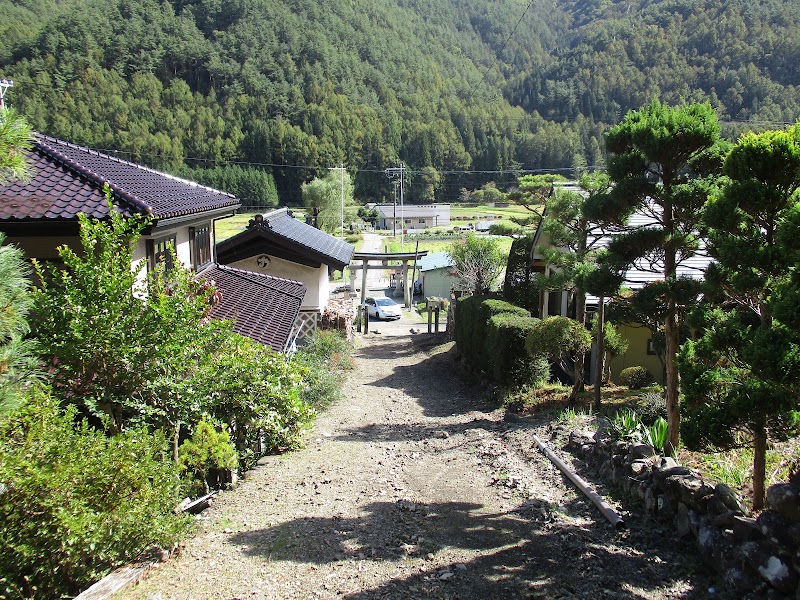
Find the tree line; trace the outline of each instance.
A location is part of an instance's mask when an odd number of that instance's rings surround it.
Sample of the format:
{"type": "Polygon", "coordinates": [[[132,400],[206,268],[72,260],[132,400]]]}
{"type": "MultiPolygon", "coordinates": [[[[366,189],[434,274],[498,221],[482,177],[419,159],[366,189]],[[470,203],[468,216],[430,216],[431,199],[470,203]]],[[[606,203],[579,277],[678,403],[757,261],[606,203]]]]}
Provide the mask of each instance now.
{"type": "MultiPolygon", "coordinates": [[[[386,201],[393,192],[382,171],[403,161],[412,173],[407,190],[409,202],[456,201],[462,189],[476,190],[492,179],[503,187],[514,182],[518,170],[548,170],[605,165],[604,132],[627,112],[656,96],[669,103],[708,99],[726,121],[792,121],[799,112],[795,63],[800,54],[798,8],[789,0],[556,1],[534,2],[520,22],[521,6],[515,1],[347,2],[219,0],[31,0],[23,4],[0,0],[0,75],[16,80],[10,98],[37,130],[171,172],[182,172],[227,186],[233,177],[203,176],[202,170],[246,167],[273,177],[280,204],[300,204],[302,185],[342,162],[349,168],[357,200],[386,201]]],[[[759,125],[724,124],[723,135],[734,139],[742,128],[759,125]]],[[[271,192],[246,203],[277,202],[271,192]]]]}

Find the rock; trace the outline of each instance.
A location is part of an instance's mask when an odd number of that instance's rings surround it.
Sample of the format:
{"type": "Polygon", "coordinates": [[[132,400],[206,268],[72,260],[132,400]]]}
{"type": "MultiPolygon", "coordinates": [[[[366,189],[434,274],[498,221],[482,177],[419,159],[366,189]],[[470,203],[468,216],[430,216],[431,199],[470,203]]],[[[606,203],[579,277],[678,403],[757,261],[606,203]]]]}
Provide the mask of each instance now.
{"type": "Polygon", "coordinates": [[[664,460],[661,465],[654,467],[653,472],[654,481],[659,488],[663,491],[665,490],[664,483],[667,478],[677,476],[683,476],[688,475],[692,472],[688,468],[681,466],[675,466],[664,468],[664,460]]]}
{"type": "Polygon", "coordinates": [[[633,477],[638,478],[647,473],[650,465],[648,461],[643,459],[638,459],[631,462],[628,468],[630,473],[633,477]]]}
{"type": "Polygon", "coordinates": [[[679,537],[688,537],[692,533],[689,520],[689,508],[683,503],[678,503],[675,515],[673,519],[673,525],[679,537]]]}
{"type": "Polygon", "coordinates": [[[767,499],[769,506],[791,521],[800,522],[800,487],[790,484],[776,484],[768,488],[767,493],[767,499]]]}
{"type": "Polygon", "coordinates": [[[700,528],[697,539],[698,549],[700,555],[706,564],[718,572],[725,572],[729,566],[728,565],[732,548],[731,543],[724,535],[721,529],[712,525],[707,525],[700,528]]]}
{"type": "Polygon", "coordinates": [[[731,528],[734,524],[735,512],[728,510],[724,512],[713,516],[710,522],[715,526],[722,528],[731,528]]]}
{"type": "Polygon", "coordinates": [[[735,513],[747,516],[749,513],[738,495],[729,487],[722,483],[716,485],[714,493],[714,497],[720,500],[727,508],[735,513]]]}
{"type": "Polygon", "coordinates": [[[641,444],[632,444],[629,449],[629,456],[632,456],[634,458],[646,458],[650,457],[655,456],[655,449],[648,444],[639,443],[641,444]]]}
{"type": "Polygon", "coordinates": [[[759,576],[749,567],[741,567],[738,566],[727,569],[722,575],[722,581],[725,587],[739,597],[755,590],[762,582],[759,576]]]}
{"type": "Polygon", "coordinates": [[[733,515],[731,519],[732,523],[730,526],[734,534],[734,537],[737,543],[752,541],[758,539],[761,535],[759,527],[757,524],[755,519],[738,515],[733,515]]]}
{"type": "Polygon", "coordinates": [[[674,458],[666,456],[668,457],[662,457],[659,465],[661,470],[666,470],[678,466],[677,462],[674,458]]]}
{"type": "Polygon", "coordinates": [[[798,575],[790,565],[788,560],[778,555],[774,546],[766,541],[751,541],[743,544],[739,547],[739,553],[758,573],[763,579],[780,592],[786,594],[795,593],[798,583],[798,575]]]}
{"type": "Polygon", "coordinates": [[[657,502],[657,518],[661,521],[666,523],[670,522],[674,519],[676,512],[676,504],[671,501],[664,495],[659,495],[657,502]]]}
{"type": "Polygon", "coordinates": [[[658,499],[661,497],[657,493],[653,486],[649,486],[645,492],[644,499],[645,510],[649,513],[656,513],[658,509],[658,499]]]}
{"type": "Polygon", "coordinates": [[[701,515],[695,511],[690,510],[688,515],[690,528],[693,536],[697,538],[700,530],[702,527],[710,524],[708,517],[701,515]]]}
{"type": "Polygon", "coordinates": [[[594,444],[594,439],[591,433],[584,431],[574,431],[569,434],[569,437],[567,447],[571,449],[578,449],[586,445],[594,444]]]}
{"type": "Polygon", "coordinates": [[[769,540],[788,548],[800,548],[800,524],[792,523],[775,510],[764,510],[756,520],[757,525],[762,535],[769,540]]]}

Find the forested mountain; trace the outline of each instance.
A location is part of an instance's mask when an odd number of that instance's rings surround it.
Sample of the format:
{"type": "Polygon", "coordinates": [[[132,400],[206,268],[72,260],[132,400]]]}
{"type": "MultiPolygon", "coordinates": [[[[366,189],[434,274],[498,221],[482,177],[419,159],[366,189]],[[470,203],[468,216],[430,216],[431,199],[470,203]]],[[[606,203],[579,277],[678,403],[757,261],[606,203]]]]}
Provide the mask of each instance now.
{"type": "MultiPolygon", "coordinates": [[[[461,188],[473,189],[490,180],[512,182],[514,169],[556,169],[603,163],[602,132],[626,113],[658,96],[665,102],[709,99],[724,120],[751,124],[730,123],[729,134],[760,121],[794,121],[800,114],[800,4],[792,0],[531,0],[295,0],[0,0],[0,75],[16,82],[7,98],[42,132],[98,148],[118,151],[122,157],[203,179],[202,169],[237,164],[235,178],[257,169],[274,174],[281,203],[297,203],[300,184],[342,162],[356,174],[356,196],[364,200],[388,198],[393,188],[382,170],[403,160],[412,170],[409,200],[455,201],[461,188]]],[[[214,182],[229,180],[216,168],[214,182]]]]}

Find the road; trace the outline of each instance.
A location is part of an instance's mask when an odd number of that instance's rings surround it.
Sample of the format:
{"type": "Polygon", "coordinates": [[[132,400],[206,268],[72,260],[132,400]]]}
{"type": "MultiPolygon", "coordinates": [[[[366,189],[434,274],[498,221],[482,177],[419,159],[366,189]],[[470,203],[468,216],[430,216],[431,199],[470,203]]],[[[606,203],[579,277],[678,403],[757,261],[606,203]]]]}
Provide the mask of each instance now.
{"type": "Polygon", "coordinates": [[[545,458],[531,448],[531,432],[547,437],[546,422],[535,416],[508,418],[505,411],[485,402],[483,391],[461,372],[454,349],[440,337],[408,333],[418,323],[406,314],[399,322],[375,323],[369,335],[358,339],[355,370],[348,381],[346,398],[321,413],[302,450],[266,459],[234,491],[226,492],[198,522],[198,531],[175,558],[150,573],[138,587],[128,590],[121,598],[147,600],[218,598],[480,599],[491,598],[627,599],[708,598],[709,581],[696,572],[698,560],[691,546],[674,539],[654,523],[627,514],[628,531],[615,531],[545,458]]]}

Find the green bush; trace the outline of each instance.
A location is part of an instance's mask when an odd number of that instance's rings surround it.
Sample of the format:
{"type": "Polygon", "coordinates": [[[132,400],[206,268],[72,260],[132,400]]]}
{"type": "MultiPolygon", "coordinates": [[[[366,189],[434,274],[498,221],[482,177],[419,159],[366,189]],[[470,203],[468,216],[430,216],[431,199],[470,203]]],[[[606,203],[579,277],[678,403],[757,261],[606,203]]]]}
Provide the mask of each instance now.
{"type": "Polygon", "coordinates": [[[306,345],[299,350],[293,360],[304,368],[304,386],[300,397],[310,406],[317,409],[330,405],[342,396],[342,388],[346,373],[354,368],[354,363],[352,357],[352,346],[345,336],[341,332],[330,330],[316,332],[306,345]]]}
{"type": "Polygon", "coordinates": [[[216,422],[229,424],[231,437],[239,456],[240,465],[245,469],[249,468],[260,455],[277,452],[295,447],[299,444],[300,434],[313,417],[314,411],[303,399],[306,371],[302,365],[287,361],[283,355],[276,353],[246,337],[233,334],[221,338],[217,353],[192,378],[193,392],[216,422]]]}
{"type": "Polygon", "coordinates": [[[492,316],[489,320],[486,342],[488,353],[489,372],[495,381],[504,385],[521,385],[532,382],[532,378],[541,378],[534,371],[530,358],[525,349],[525,342],[530,331],[538,320],[533,317],[510,313],[502,313],[492,316]]]}
{"type": "Polygon", "coordinates": [[[526,317],[530,317],[530,312],[524,309],[490,296],[477,296],[462,297],[458,300],[456,318],[456,342],[460,352],[473,367],[484,371],[489,372],[489,354],[487,340],[489,321],[493,316],[505,313],[526,317]]]}
{"type": "Polygon", "coordinates": [[[32,597],[51,598],[75,594],[114,567],[134,559],[150,546],[172,547],[188,530],[190,521],[172,513],[180,498],[177,467],[172,460],[164,437],[134,428],[111,438],[89,427],[84,420],[74,425],[75,407],[63,412],[52,399],[36,398],[0,420],[0,545],[0,596],[12,598],[32,597]]]}
{"type": "Polygon", "coordinates": [[[514,224],[505,222],[493,223],[489,228],[488,233],[492,235],[499,235],[508,236],[513,234],[517,232],[521,229],[519,225],[514,224]]]}
{"type": "Polygon", "coordinates": [[[621,371],[619,379],[621,385],[626,386],[631,389],[640,389],[648,385],[654,381],[653,375],[645,368],[641,366],[635,366],[626,368],[621,371]]]}
{"type": "Polygon", "coordinates": [[[220,472],[235,469],[238,461],[236,451],[232,445],[227,431],[217,431],[212,423],[202,419],[197,425],[190,439],[184,441],[179,450],[179,462],[181,470],[194,476],[196,484],[194,492],[208,493],[210,484],[219,488],[218,481],[209,482],[209,476],[218,475],[213,479],[218,480],[220,472]]]}

